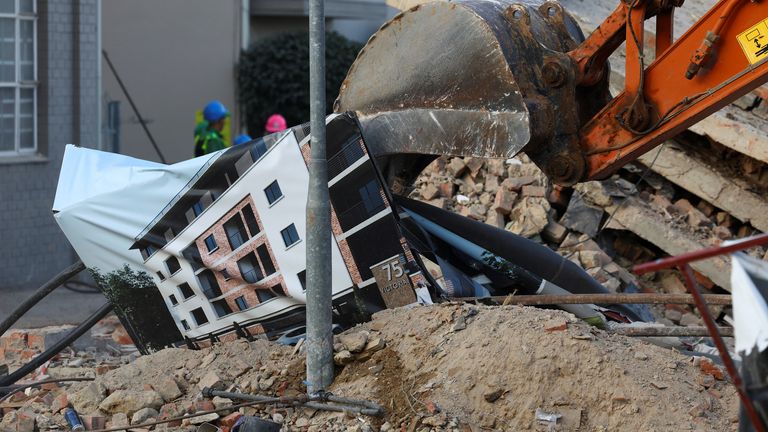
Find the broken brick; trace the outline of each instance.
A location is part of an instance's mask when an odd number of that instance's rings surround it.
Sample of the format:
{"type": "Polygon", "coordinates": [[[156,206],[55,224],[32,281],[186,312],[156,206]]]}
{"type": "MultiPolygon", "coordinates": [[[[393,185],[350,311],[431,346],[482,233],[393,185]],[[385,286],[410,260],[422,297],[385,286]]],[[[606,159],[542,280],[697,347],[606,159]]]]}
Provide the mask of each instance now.
{"type": "Polygon", "coordinates": [[[568,325],[567,321],[563,319],[559,319],[557,320],[552,320],[546,323],[544,327],[545,331],[549,332],[562,331],[566,330],[568,325]]]}
{"type": "Polygon", "coordinates": [[[718,380],[724,380],[724,374],[722,370],[710,360],[705,358],[702,358],[699,364],[699,369],[700,367],[701,372],[707,375],[711,375],[713,377],[718,380]]]}

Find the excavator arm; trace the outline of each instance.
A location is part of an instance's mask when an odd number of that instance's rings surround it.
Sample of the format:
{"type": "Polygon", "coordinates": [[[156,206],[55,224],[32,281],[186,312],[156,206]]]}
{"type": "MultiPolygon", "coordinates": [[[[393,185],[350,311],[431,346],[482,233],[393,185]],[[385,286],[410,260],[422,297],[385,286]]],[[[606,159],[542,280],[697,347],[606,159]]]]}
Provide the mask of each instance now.
{"type": "Polygon", "coordinates": [[[724,0],[718,3],[694,24],[678,41],[672,42],[673,4],[661,9],[656,21],[656,59],[646,67],[643,57],[643,26],[647,8],[646,0],[635,0],[620,5],[601,27],[606,29],[594,33],[577,49],[568,53],[577,66],[579,77],[576,85],[590,85],[595,76],[605,72],[605,47],[614,48],[616,39],[627,39],[625,90],[616,96],[596,115],[580,128],[581,152],[588,162],[584,179],[602,178],[747,93],[768,81],[768,10],[768,1],[724,0]]]}
{"type": "Polygon", "coordinates": [[[421,4],[399,14],[372,36],[350,69],[334,108],[338,111],[356,111],[365,137],[395,191],[412,180],[437,155],[493,157],[509,157],[524,151],[554,182],[565,185],[604,177],[736,99],[768,81],[768,1],[721,0],[677,40],[673,41],[673,14],[683,0],[624,0],[587,39],[574,19],[556,2],[462,0],[421,4]],[[624,91],[614,97],[608,92],[608,57],[626,41],[626,74],[624,91]],[[650,47],[644,47],[644,21],[656,16],[655,60],[649,61],[650,47]]]}

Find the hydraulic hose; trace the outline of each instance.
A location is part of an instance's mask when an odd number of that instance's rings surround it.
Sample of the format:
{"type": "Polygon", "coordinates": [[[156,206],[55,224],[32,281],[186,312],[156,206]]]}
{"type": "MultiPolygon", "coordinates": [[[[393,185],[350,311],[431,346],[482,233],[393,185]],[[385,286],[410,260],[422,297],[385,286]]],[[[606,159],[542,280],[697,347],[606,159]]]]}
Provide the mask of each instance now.
{"type": "Polygon", "coordinates": [[[44,284],[20,305],[4,320],[0,324],[0,336],[2,336],[12,325],[41,300],[73,276],[86,268],[82,261],[79,260],[48,281],[44,284]]]}
{"type": "Polygon", "coordinates": [[[113,308],[112,303],[106,303],[83,322],[68,333],[63,339],[59,341],[42,353],[34,358],[29,362],[8,375],[0,378],[0,387],[4,386],[8,386],[13,384],[53,357],[66,347],[72,343],[108,314],[113,308]]]}

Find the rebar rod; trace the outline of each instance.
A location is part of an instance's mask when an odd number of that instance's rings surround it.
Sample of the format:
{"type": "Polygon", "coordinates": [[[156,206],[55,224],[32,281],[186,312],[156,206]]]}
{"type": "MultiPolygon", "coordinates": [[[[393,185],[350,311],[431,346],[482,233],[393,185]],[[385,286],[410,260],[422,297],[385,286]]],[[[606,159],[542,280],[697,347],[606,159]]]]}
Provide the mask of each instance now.
{"type": "MultiPolygon", "coordinates": [[[[687,294],[658,294],[652,293],[648,294],[642,293],[635,294],[621,293],[619,294],[580,294],[558,295],[518,295],[483,297],[472,297],[452,298],[451,300],[458,301],[491,300],[507,304],[528,305],[584,304],[695,304],[694,296],[687,294]]],[[[731,305],[731,296],[727,294],[707,294],[702,296],[709,305],[731,305]]]]}

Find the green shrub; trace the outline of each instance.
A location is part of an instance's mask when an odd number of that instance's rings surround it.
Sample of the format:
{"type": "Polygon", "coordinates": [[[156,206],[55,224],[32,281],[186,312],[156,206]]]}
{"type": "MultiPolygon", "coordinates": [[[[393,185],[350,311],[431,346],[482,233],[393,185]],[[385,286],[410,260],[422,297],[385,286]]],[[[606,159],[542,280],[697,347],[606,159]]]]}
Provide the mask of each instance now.
{"type": "MultiPolygon", "coordinates": [[[[309,121],[309,40],[307,32],[292,32],[275,35],[258,41],[241,54],[239,70],[239,99],[245,109],[246,124],[249,132],[254,137],[261,136],[267,119],[271,114],[278,113],[285,117],[289,126],[294,126],[309,121]]],[[[326,38],[326,113],[332,113],[332,106],[342,82],[362,45],[351,41],[335,32],[328,32],[326,38]]]]}

